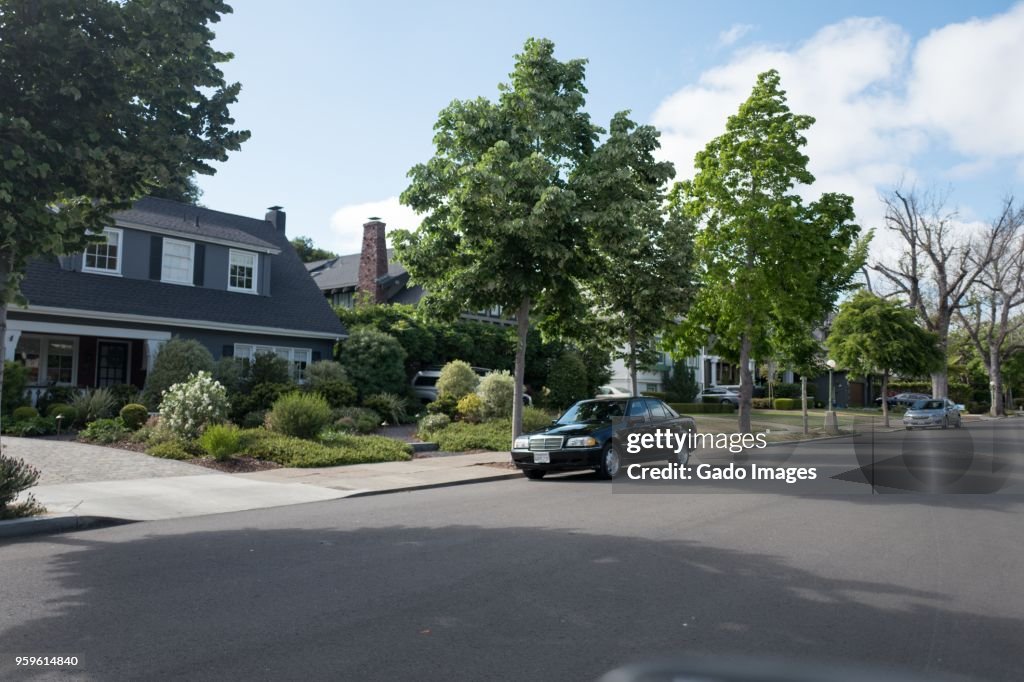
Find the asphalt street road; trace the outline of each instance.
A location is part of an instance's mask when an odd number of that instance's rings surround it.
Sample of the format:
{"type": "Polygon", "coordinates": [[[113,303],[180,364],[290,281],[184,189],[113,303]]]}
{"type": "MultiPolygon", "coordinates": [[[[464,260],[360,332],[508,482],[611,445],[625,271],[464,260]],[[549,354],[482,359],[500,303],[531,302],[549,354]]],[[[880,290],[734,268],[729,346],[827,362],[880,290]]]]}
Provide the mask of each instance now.
{"type": "MultiPolygon", "coordinates": [[[[797,486],[758,493],[724,481],[685,493],[683,484],[632,495],[638,485],[602,482],[589,474],[498,482],[162,522],[142,523],[0,545],[0,679],[188,680],[592,680],[620,664],[668,654],[757,655],[879,664],[931,675],[949,671],[981,680],[1021,680],[1024,634],[1024,497],[1018,496],[1020,447],[994,465],[988,452],[968,455],[991,478],[1004,480],[1003,492],[992,494],[921,494],[896,486],[879,495],[861,475],[856,449],[848,440],[801,445],[786,456],[787,466],[827,460],[828,489],[801,494],[797,486]],[[57,670],[13,668],[14,655],[78,655],[79,666],[57,670]]],[[[918,470],[901,476],[935,490],[963,478],[958,462],[921,463],[921,458],[941,458],[948,432],[934,431],[876,438],[875,465],[918,470]]],[[[1016,422],[966,429],[976,450],[1011,447],[1021,439],[1016,422]]]]}

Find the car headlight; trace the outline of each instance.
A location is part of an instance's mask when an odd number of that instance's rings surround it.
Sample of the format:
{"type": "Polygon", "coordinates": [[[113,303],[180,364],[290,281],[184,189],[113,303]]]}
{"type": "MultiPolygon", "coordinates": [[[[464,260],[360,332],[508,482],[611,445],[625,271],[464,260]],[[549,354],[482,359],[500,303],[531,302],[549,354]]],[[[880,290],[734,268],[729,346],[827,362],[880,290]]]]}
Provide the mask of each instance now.
{"type": "Polygon", "coordinates": [[[597,445],[597,440],[589,435],[584,437],[577,437],[569,438],[566,444],[566,447],[593,447],[597,445]]]}
{"type": "Polygon", "coordinates": [[[529,449],[529,437],[517,437],[514,441],[513,445],[513,449],[529,449]]]}

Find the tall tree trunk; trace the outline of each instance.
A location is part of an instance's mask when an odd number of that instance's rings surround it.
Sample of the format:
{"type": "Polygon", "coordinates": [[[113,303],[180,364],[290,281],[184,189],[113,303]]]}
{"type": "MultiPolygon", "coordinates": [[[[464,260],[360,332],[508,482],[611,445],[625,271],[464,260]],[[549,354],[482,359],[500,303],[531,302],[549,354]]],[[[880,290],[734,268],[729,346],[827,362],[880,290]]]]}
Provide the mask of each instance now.
{"type": "MultiPolygon", "coordinates": [[[[948,397],[948,338],[940,330],[940,345],[942,360],[942,365],[941,369],[931,374],[932,386],[932,397],[938,399],[948,397]]],[[[948,330],[948,321],[946,327],[948,330]]]]}
{"type": "Polygon", "coordinates": [[[752,389],[753,391],[752,374],[750,368],[750,357],[752,344],[749,333],[744,333],[741,340],[739,357],[740,371],[739,410],[738,429],[740,433],[746,434],[751,432],[752,389]]]}
{"type": "Polygon", "coordinates": [[[630,378],[631,393],[635,396],[639,395],[637,377],[636,334],[635,330],[631,328],[629,332],[629,365],[628,369],[630,378]]]}
{"type": "Polygon", "coordinates": [[[990,344],[990,360],[989,364],[991,401],[990,402],[990,416],[1000,416],[1005,414],[1004,398],[1003,393],[1003,383],[1001,373],[1001,361],[999,344],[996,342],[990,344]]]}
{"type": "Polygon", "coordinates": [[[884,424],[886,428],[890,427],[888,397],[888,370],[884,370],[882,376],[881,390],[882,398],[882,408],[884,424]]]}
{"type": "MultiPolygon", "coordinates": [[[[3,287],[0,291],[0,397],[2,395],[6,354],[8,300],[10,291],[10,281],[14,254],[9,251],[0,251],[0,287],[3,287]]],[[[6,406],[0,403],[0,413],[6,406]]]]}
{"type": "Polygon", "coordinates": [[[803,432],[807,435],[809,432],[809,423],[807,385],[807,379],[805,375],[801,375],[801,404],[803,427],[803,432]]]}
{"type": "Polygon", "coordinates": [[[512,417],[512,440],[522,433],[522,422],[524,405],[523,400],[526,354],[529,326],[529,314],[531,303],[529,298],[524,298],[521,302],[517,314],[517,346],[514,370],[514,382],[515,382],[512,417]]]}

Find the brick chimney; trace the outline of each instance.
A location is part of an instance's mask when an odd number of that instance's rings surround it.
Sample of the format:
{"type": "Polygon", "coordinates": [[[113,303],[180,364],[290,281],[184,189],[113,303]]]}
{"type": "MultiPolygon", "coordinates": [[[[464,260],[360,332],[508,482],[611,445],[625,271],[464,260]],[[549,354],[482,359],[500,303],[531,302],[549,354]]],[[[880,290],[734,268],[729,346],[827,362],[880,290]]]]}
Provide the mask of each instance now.
{"type": "Polygon", "coordinates": [[[371,217],[368,222],[363,224],[363,236],[359,267],[357,288],[361,292],[370,292],[369,300],[375,303],[384,303],[384,287],[376,281],[388,273],[388,257],[386,245],[385,224],[376,217],[371,217]]]}
{"type": "Polygon", "coordinates": [[[275,229],[283,234],[285,233],[286,221],[286,215],[281,206],[270,206],[264,218],[269,222],[274,225],[275,229]]]}

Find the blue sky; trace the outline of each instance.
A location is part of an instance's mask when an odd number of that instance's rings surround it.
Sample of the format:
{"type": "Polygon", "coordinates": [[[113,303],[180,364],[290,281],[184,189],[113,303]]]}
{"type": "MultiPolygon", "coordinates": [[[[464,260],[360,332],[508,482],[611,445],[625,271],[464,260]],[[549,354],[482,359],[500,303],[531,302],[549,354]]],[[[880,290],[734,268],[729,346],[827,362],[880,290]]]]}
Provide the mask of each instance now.
{"type": "Polygon", "coordinates": [[[587,57],[588,111],[603,126],[616,110],[631,109],[636,120],[657,125],[664,133],[664,157],[675,161],[679,178],[691,174],[693,153],[724,127],[725,118],[749,92],[756,71],[779,67],[794,110],[817,116],[808,151],[819,185],[808,192],[845,191],[855,196],[859,219],[866,227],[880,223],[877,192],[900,181],[949,188],[965,222],[987,219],[1007,192],[1024,195],[1024,136],[1017,122],[1024,120],[1024,5],[1007,2],[631,2],[404,3],[304,2],[287,5],[261,0],[236,0],[234,13],[215,26],[218,47],[236,54],[224,72],[244,86],[233,112],[239,126],[252,130],[252,138],[210,177],[199,178],[205,206],[258,217],[268,205],[283,204],[289,216],[289,234],[312,236],[318,244],[343,252],[357,251],[362,222],[370,215],[380,215],[393,227],[413,227],[410,212],[397,204],[409,167],[430,157],[432,130],[438,112],[453,99],[495,95],[525,39],[532,36],[551,38],[560,58],[587,57]]]}

